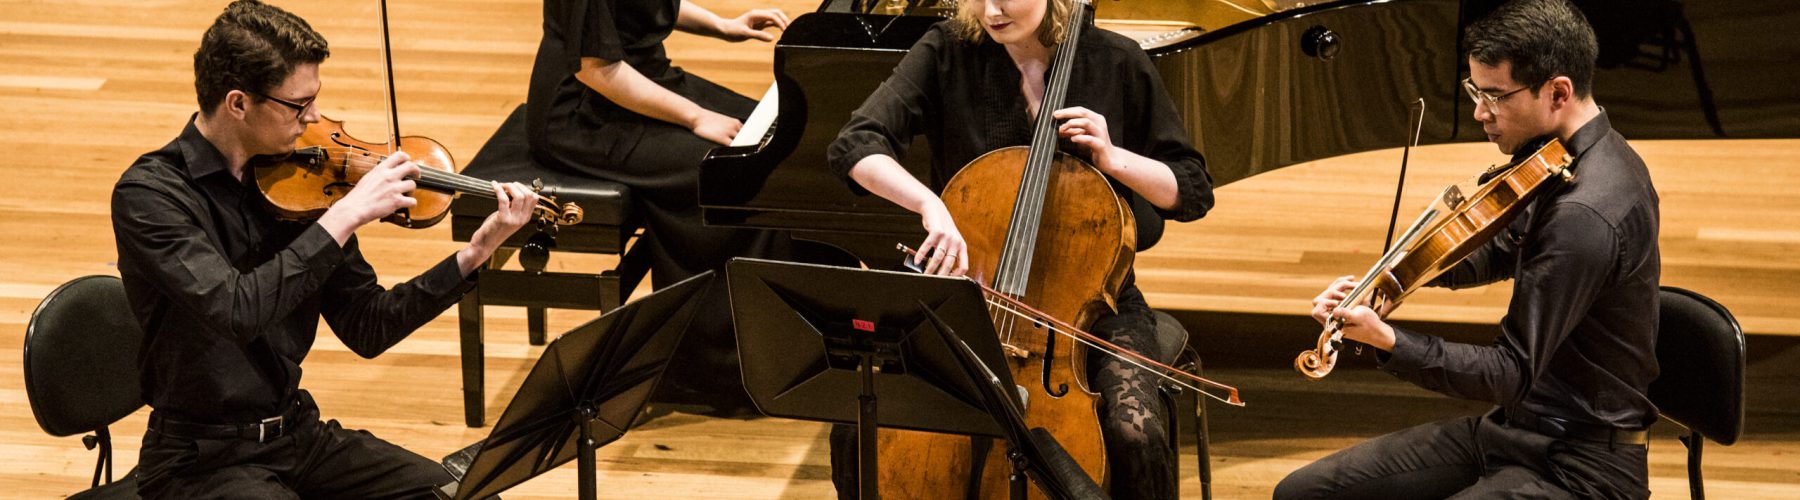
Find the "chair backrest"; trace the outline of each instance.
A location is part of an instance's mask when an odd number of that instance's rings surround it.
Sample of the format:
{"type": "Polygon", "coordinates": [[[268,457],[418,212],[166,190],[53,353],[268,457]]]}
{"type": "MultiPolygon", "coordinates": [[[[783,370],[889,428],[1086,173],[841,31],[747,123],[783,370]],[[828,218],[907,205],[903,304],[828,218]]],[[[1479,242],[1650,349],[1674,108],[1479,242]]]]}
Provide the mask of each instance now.
{"type": "Polygon", "coordinates": [[[1745,339],[1738,323],[1728,310],[1713,300],[1692,291],[1664,286],[1660,294],[1660,321],[1656,356],[1660,366],[1660,377],[1651,384],[1649,397],[1663,416],[1720,444],[1732,445],[1742,433],[1744,410],[1745,339]]]}
{"type": "Polygon", "coordinates": [[[85,276],[61,285],[44,299],[32,315],[26,332],[24,346],[24,379],[30,405],[39,425],[51,435],[66,436],[94,431],[133,413],[144,405],[140,392],[138,360],[143,334],[130,308],[120,279],[112,276],[85,276]]]}

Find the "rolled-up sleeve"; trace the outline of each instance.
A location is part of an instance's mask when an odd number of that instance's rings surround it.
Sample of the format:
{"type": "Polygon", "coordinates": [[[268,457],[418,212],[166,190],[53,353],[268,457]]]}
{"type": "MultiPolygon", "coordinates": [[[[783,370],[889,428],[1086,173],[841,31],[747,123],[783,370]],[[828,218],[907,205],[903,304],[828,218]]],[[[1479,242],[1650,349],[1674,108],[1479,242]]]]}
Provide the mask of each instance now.
{"type": "Polygon", "coordinates": [[[827,160],[834,173],[842,179],[859,195],[868,193],[850,178],[850,170],[864,158],[874,155],[885,155],[898,159],[903,158],[914,137],[926,129],[932,110],[938,107],[937,70],[938,53],[945,40],[942,30],[932,29],[914,45],[888,78],[853,113],[837,137],[828,147],[827,160]]]}
{"type": "Polygon", "coordinates": [[[1140,51],[1133,51],[1134,62],[1139,69],[1132,94],[1138,97],[1137,130],[1144,132],[1142,143],[1126,147],[1148,158],[1165,163],[1171,169],[1177,184],[1177,205],[1169,209],[1156,207],[1157,214],[1166,219],[1186,222],[1202,218],[1214,205],[1213,183],[1202,155],[1192,144],[1186,127],[1147,55],[1140,51]]]}

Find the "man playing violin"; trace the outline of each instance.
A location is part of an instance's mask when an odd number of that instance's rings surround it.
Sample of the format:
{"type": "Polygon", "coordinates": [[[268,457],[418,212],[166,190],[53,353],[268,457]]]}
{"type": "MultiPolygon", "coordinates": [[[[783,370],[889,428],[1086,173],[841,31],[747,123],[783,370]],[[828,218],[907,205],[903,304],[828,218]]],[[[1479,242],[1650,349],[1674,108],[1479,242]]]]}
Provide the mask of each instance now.
{"type": "MultiPolygon", "coordinates": [[[[999,148],[1029,144],[1033,119],[1045,94],[1050,62],[1066,31],[1084,29],[1072,67],[1066,109],[1054,110],[1058,133],[1112,181],[1132,203],[1140,252],[1160,238],[1164,219],[1191,221],[1204,216],[1213,204],[1211,180],[1149,58],[1131,39],[1089,26],[1069,26],[1070,11],[1078,5],[1070,0],[970,0],[962,2],[954,19],[937,24],[916,43],[890,76],[854,113],[829,150],[830,165],[853,184],[920,214],[927,235],[917,259],[927,273],[960,276],[969,269],[968,245],[939,194],[958,171],[980,155],[999,148]],[[933,153],[930,186],[914,178],[898,161],[917,134],[928,137],[933,153]]],[[[1100,424],[1110,468],[1111,491],[1115,498],[1174,498],[1176,489],[1175,455],[1165,431],[1167,411],[1156,394],[1154,375],[1110,356],[1092,356],[1089,363],[1093,388],[1100,393],[1100,424]]],[[[1122,347],[1156,358],[1156,318],[1129,273],[1118,296],[1116,312],[1101,315],[1092,325],[1092,332],[1122,347]]],[[[834,430],[834,479],[841,497],[854,494],[853,437],[848,433],[834,430]]]]}
{"type": "Polygon", "coordinates": [[[153,409],[143,441],[138,469],[140,494],[147,498],[430,498],[430,488],[452,480],[437,463],[359,430],[343,429],[336,420],[321,421],[312,397],[298,386],[302,362],[313,343],[321,315],[350,350],[366,358],[379,355],[449,307],[474,285],[472,273],[504,239],[530,220],[537,196],[520,184],[493,185],[501,209],[487,219],[465,247],[416,278],[385,290],[360,252],[354,230],[416,203],[409,195],[420,170],[400,151],[379,164],[315,222],[280,221],[264,208],[246,161],[255,156],[287,153],[306,126],[318,121],[319,64],[329,55],[326,41],[298,16],[254,0],[240,0],[228,6],[205,33],[195,57],[195,83],[200,110],[172,143],[139,158],[119,179],[112,197],[112,217],[119,255],[118,265],[131,306],[146,334],[141,350],[142,394],[153,409]]]}
{"type": "Polygon", "coordinates": [[[1451,396],[1497,404],[1488,414],[1431,423],[1389,434],[1338,452],[1292,473],[1277,486],[1275,498],[1442,498],[1447,497],[1648,498],[1645,430],[1658,416],[1646,393],[1659,368],[1654,357],[1659,303],[1658,198],[1643,161],[1615,130],[1590,94],[1598,49],[1594,33],[1580,12],[1565,0],[1519,0],[1502,6],[1467,29],[1465,46],[1472,75],[1463,83],[1488,139],[1516,158],[1533,154],[1547,136],[1560,140],[1574,157],[1574,181],[1545,193],[1497,237],[1432,284],[1457,288],[1513,279],[1512,299],[1493,346],[1461,344],[1386,324],[1378,313],[1361,304],[1338,306],[1358,281],[1341,277],[1315,299],[1311,315],[1323,325],[1333,316],[1345,320],[1344,336],[1376,347],[1381,369],[1424,388],[1451,396]]]}

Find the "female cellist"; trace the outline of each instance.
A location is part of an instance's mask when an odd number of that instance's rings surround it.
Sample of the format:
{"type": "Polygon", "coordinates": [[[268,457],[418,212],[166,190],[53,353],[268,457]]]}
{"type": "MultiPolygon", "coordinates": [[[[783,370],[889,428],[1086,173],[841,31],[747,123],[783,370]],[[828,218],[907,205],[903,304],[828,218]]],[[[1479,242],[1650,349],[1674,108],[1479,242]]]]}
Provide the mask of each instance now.
{"type": "MultiPolygon", "coordinates": [[[[969,269],[968,245],[940,194],[959,169],[990,150],[1028,144],[1054,53],[1069,31],[1071,0],[971,0],[961,3],[955,18],[938,24],[917,43],[889,77],[853,115],[828,152],[832,167],[854,184],[920,214],[928,235],[918,256],[927,273],[959,276],[969,269]],[[897,161],[918,134],[926,134],[933,152],[930,186],[913,178],[897,161]]],[[[1136,219],[1138,251],[1159,239],[1163,219],[1189,221],[1200,218],[1212,207],[1211,181],[1149,59],[1136,43],[1122,36],[1085,25],[1071,69],[1066,108],[1054,110],[1058,135],[1076,146],[1068,150],[1088,160],[1129,198],[1136,219]]],[[[1092,387],[1100,393],[1100,419],[1114,498],[1174,498],[1176,458],[1164,433],[1166,410],[1153,393],[1153,375],[1113,358],[1096,356],[1089,364],[1092,387]]],[[[1155,357],[1155,319],[1129,274],[1116,298],[1116,311],[1100,315],[1089,330],[1125,348],[1155,357]]],[[[834,433],[834,478],[841,495],[855,490],[844,437],[834,433]]]]}

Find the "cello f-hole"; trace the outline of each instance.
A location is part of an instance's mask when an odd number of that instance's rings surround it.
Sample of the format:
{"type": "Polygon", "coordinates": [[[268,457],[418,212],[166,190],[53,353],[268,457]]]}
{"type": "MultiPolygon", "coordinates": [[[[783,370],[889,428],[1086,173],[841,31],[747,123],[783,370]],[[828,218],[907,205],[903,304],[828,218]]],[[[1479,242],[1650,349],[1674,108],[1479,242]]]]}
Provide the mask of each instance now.
{"type": "Polygon", "coordinates": [[[1053,398],[1060,398],[1068,394],[1068,387],[1066,383],[1059,383],[1055,389],[1051,389],[1051,380],[1052,364],[1055,357],[1056,334],[1050,331],[1046,336],[1045,350],[1042,359],[1041,384],[1044,391],[1053,398]]]}

